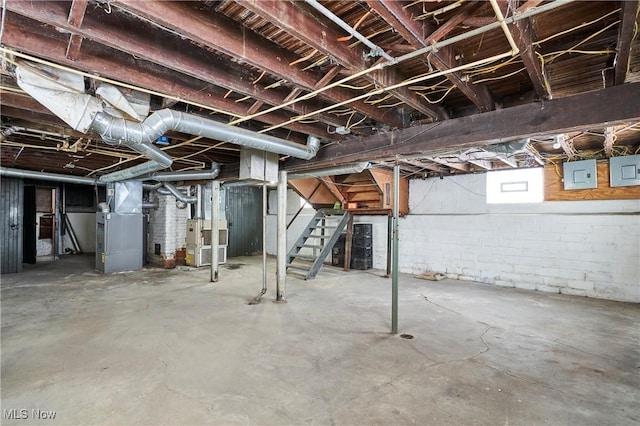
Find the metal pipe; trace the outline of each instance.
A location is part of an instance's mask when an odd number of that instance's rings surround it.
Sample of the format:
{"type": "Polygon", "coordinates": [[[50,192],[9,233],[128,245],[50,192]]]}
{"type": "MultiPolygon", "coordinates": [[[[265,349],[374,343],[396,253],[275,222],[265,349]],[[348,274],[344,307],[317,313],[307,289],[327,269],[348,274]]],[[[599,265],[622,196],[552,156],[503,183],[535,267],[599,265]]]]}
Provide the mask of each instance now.
{"type": "Polygon", "coordinates": [[[145,209],[154,209],[158,208],[158,204],[157,203],[153,203],[149,202],[150,203],[144,203],[143,201],[142,206],[142,208],[145,209]]]}
{"type": "MultiPolygon", "coordinates": [[[[184,202],[182,203],[192,204],[197,202],[197,197],[188,196],[184,194],[180,191],[173,185],[167,182],[164,182],[163,185],[164,188],[179,201],[184,202]]],[[[158,188],[158,192],[166,196],[166,193],[160,188],[158,188]]]]}
{"type": "Polygon", "coordinates": [[[204,218],[204,216],[202,210],[202,198],[203,194],[202,187],[200,184],[196,185],[196,196],[197,198],[195,211],[196,219],[200,219],[204,218]]]}
{"type": "MultiPolygon", "coordinates": [[[[495,22],[450,38],[431,44],[425,47],[395,58],[390,61],[375,65],[345,78],[322,87],[290,101],[254,114],[238,118],[229,123],[234,125],[275,111],[301,101],[312,98],[325,91],[367,74],[428,53],[495,29],[503,25],[499,22],[495,22]]],[[[29,55],[0,45],[0,51],[38,63],[51,66],[59,69],[113,84],[118,86],[140,91],[201,107],[205,109],[238,117],[233,114],[213,108],[209,106],[192,102],[170,95],[152,91],[136,86],[125,84],[89,73],[84,72],[29,55]]],[[[505,18],[504,23],[508,24],[540,14],[570,3],[574,0],[556,0],[546,4],[531,8],[521,13],[515,12],[512,16],[505,18]]],[[[304,118],[320,113],[320,111],[314,111],[303,116],[304,118]]],[[[346,102],[347,103],[362,99],[358,97],[346,102]]],[[[271,127],[260,132],[273,130],[271,127]]],[[[371,92],[364,97],[371,96],[371,92]]]]}
{"type": "Polygon", "coordinates": [[[362,162],[341,166],[331,167],[291,173],[288,177],[290,180],[308,178],[313,178],[325,176],[331,176],[355,173],[359,173],[371,166],[371,162],[362,162]]]}
{"type": "Polygon", "coordinates": [[[260,292],[254,299],[257,302],[259,302],[264,294],[266,294],[267,290],[267,254],[266,250],[267,228],[267,186],[265,181],[262,186],[263,201],[262,206],[263,217],[262,218],[262,266],[263,270],[262,283],[262,288],[260,292]]]}
{"type": "MultiPolygon", "coordinates": [[[[444,40],[437,42],[425,47],[394,58],[393,64],[385,64],[385,66],[397,64],[406,60],[417,57],[456,43],[485,33],[496,29],[502,27],[502,23],[495,22],[444,40]]],[[[556,0],[547,4],[535,7],[521,13],[516,13],[508,18],[503,19],[505,24],[510,24],[557,8],[569,4],[575,0],[556,0]]]]}
{"type": "Polygon", "coordinates": [[[0,132],[0,142],[4,142],[5,138],[9,136],[17,132],[17,131],[24,130],[23,128],[16,126],[12,126],[10,127],[5,129],[0,132]]]}
{"type": "Polygon", "coordinates": [[[306,118],[310,116],[319,114],[353,102],[368,98],[371,96],[384,93],[384,92],[410,85],[462,70],[478,66],[501,59],[512,56],[511,51],[500,54],[456,67],[450,69],[429,74],[421,77],[411,78],[399,83],[383,88],[376,89],[369,92],[344,101],[339,102],[303,115],[297,116],[287,121],[262,130],[264,132],[279,128],[306,118]]]}
{"type": "Polygon", "coordinates": [[[150,191],[154,191],[157,190],[162,187],[162,183],[160,182],[158,182],[154,184],[150,184],[144,183],[142,185],[144,190],[150,191]]]}
{"type": "Polygon", "coordinates": [[[213,180],[219,175],[220,169],[220,165],[212,161],[210,170],[194,170],[174,172],[158,172],[139,178],[142,180],[154,180],[159,182],[176,181],[184,181],[213,180]]]}
{"type": "MultiPolygon", "coordinates": [[[[312,98],[325,91],[375,71],[398,64],[407,60],[433,52],[456,43],[485,33],[497,29],[503,25],[499,22],[495,22],[447,39],[436,42],[425,47],[394,58],[390,61],[376,64],[367,69],[361,71],[318,89],[278,106],[267,109],[248,116],[242,117],[232,121],[231,124],[237,124],[260,116],[291,105],[300,101],[312,98]]],[[[532,8],[520,13],[515,13],[510,17],[504,19],[504,23],[508,24],[540,14],[571,3],[574,0],[556,0],[550,3],[532,8]]],[[[323,112],[325,110],[317,110],[301,116],[301,119],[323,112]]],[[[386,89],[381,89],[378,91],[372,91],[367,94],[365,98],[374,94],[383,93],[386,89]]],[[[342,105],[362,99],[361,97],[357,97],[340,104],[342,105]]],[[[260,131],[263,132],[273,130],[273,126],[260,131]]],[[[468,65],[458,69],[459,70],[477,65],[468,65]]],[[[291,121],[286,123],[291,125],[291,121]]],[[[410,84],[414,84],[413,80],[410,84]]]]}
{"type": "Polygon", "coordinates": [[[0,176],[4,177],[8,177],[43,180],[68,183],[92,185],[98,184],[99,185],[103,185],[106,183],[97,181],[96,179],[70,175],[66,175],[44,172],[25,170],[4,167],[0,167],[0,176]]]}
{"type": "Polygon", "coordinates": [[[276,293],[276,302],[286,303],[286,275],[287,253],[287,231],[286,227],[287,223],[287,172],[283,170],[279,172],[279,178],[277,190],[278,200],[277,223],[277,270],[276,293]]]}
{"type": "Polygon", "coordinates": [[[218,251],[219,241],[219,222],[220,188],[220,182],[213,180],[211,182],[211,256],[210,279],[211,282],[217,282],[219,278],[219,255],[218,251]]]}
{"type": "Polygon", "coordinates": [[[142,122],[138,123],[111,116],[105,113],[97,113],[91,127],[98,132],[106,143],[119,144],[127,141],[135,146],[143,144],[148,146],[159,137],[171,130],[236,144],[239,145],[308,160],[315,156],[320,147],[320,140],[316,137],[309,135],[306,146],[267,135],[263,135],[244,129],[235,127],[202,117],[168,109],[162,109],[153,113],[142,122]]]}
{"type": "Polygon", "coordinates": [[[398,278],[399,267],[398,263],[399,255],[399,237],[398,232],[399,210],[399,183],[400,167],[397,161],[393,170],[393,224],[392,277],[392,319],[391,334],[398,334],[398,278]]]}
{"type": "Polygon", "coordinates": [[[371,49],[373,54],[384,57],[388,61],[392,61],[394,58],[387,54],[383,49],[372,42],[357,31],[317,1],[315,0],[306,0],[307,5],[308,4],[321,13],[364,44],[371,49]]]}

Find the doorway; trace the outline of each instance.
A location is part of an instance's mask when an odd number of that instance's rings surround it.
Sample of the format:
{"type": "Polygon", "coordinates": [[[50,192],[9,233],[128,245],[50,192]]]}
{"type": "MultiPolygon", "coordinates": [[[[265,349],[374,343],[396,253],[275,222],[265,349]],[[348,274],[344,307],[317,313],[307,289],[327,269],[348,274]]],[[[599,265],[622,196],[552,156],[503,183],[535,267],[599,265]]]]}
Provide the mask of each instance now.
{"type": "Polygon", "coordinates": [[[262,248],[262,188],[258,187],[242,186],[232,187],[226,189],[226,215],[228,223],[229,236],[228,253],[228,257],[247,256],[261,252],[262,248]]]}

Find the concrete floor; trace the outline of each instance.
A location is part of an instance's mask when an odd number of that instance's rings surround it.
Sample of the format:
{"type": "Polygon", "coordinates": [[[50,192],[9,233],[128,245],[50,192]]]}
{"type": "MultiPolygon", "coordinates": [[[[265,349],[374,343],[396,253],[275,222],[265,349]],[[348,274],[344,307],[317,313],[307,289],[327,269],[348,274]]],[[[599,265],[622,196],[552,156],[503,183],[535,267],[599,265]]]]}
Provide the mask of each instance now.
{"type": "Polygon", "coordinates": [[[26,273],[2,276],[2,355],[1,364],[3,424],[45,424],[35,419],[33,410],[56,411],[55,418],[46,424],[257,424],[261,425],[316,424],[529,424],[568,424],[619,425],[640,423],[640,305],[526,291],[452,280],[433,282],[402,275],[400,281],[400,332],[414,335],[413,340],[390,335],[390,280],[379,276],[380,271],[355,271],[348,274],[326,266],[315,281],[288,280],[288,304],[273,304],[275,261],[269,260],[270,291],[260,305],[247,304],[261,287],[261,257],[229,259],[238,269],[221,268],[221,282],[208,283],[209,270],[149,270],[103,276],[91,271],[92,257],[68,256],[59,261],[28,268],[26,273]],[[19,417],[26,413],[27,420],[6,420],[12,412],[19,417]]]}

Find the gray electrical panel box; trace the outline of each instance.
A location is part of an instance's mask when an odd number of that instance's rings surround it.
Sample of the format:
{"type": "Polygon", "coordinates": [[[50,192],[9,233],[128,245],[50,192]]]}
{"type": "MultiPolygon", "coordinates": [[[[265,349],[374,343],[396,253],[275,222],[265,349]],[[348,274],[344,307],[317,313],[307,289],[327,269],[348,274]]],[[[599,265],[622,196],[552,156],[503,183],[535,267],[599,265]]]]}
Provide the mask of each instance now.
{"type": "Polygon", "coordinates": [[[640,185],[640,155],[632,155],[628,156],[614,157],[610,158],[610,187],[633,186],[640,185]]]}
{"type": "Polygon", "coordinates": [[[564,181],[564,190],[588,189],[597,188],[597,183],[596,160],[582,160],[584,161],[567,162],[563,163],[564,181]]]}

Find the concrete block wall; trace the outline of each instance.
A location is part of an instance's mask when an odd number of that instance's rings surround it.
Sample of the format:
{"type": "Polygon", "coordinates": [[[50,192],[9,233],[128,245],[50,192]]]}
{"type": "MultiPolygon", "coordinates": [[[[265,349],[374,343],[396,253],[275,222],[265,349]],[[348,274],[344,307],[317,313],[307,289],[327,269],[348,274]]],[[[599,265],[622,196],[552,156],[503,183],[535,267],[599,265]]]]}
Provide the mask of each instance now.
{"type": "MultiPolygon", "coordinates": [[[[410,182],[410,214],[399,221],[400,253],[400,272],[417,274],[427,271],[441,272],[452,278],[466,279],[503,286],[623,301],[640,302],[640,200],[555,202],[531,204],[488,205],[485,201],[485,174],[413,181],[410,182]]],[[[386,268],[386,251],[387,217],[359,216],[355,221],[374,223],[374,268],[386,268]]]]}
{"type": "Polygon", "coordinates": [[[156,193],[153,195],[159,208],[151,210],[149,222],[149,242],[148,251],[150,262],[155,265],[167,268],[172,268],[181,262],[181,253],[186,247],[186,224],[189,217],[189,208],[179,208],[174,197],[167,195],[161,195],[156,193]],[[160,244],[160,254],[156,254],[155,250],[156,244],[160,244]]]}

